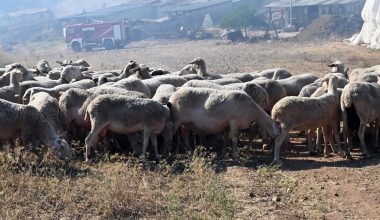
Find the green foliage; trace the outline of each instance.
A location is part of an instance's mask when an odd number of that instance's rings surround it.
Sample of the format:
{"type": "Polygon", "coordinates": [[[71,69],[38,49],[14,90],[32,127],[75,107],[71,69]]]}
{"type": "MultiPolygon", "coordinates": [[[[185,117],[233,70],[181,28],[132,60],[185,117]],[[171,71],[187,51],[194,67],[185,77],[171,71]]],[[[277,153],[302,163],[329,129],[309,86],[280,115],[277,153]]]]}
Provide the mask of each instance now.
{"type": "Polygon", "coordinates": [[[264,17],[260,15],[256,12],[254,8],[247,6],[242,6],[237,9],[231,14],[227,16],[221,21],[220,26],[223,28],[244,29],[247,31],[246,29],[250,27],[251,28],[265,27],[266,23],[264,17]]]}

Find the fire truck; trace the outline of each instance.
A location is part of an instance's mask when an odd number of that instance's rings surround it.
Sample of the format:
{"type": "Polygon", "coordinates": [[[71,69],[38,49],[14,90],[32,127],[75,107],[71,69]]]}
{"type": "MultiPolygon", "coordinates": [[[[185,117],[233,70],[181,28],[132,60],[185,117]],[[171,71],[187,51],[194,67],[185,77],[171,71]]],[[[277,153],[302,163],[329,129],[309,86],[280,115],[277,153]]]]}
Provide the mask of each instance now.
{"type": "Polygon", "coordinates": [[[126,22],[115,21],[111,22],[98,22],[90,21],[86,23],[73,24],[66,26],[63,30],[65,40],[68,46],[72,48],[76,53],[84,49],[88,51],[96,48],[103,47],[108,50],[117,49],[123,48],[129,41],[128,36],[130,36],[130,28],[126,22]]]}

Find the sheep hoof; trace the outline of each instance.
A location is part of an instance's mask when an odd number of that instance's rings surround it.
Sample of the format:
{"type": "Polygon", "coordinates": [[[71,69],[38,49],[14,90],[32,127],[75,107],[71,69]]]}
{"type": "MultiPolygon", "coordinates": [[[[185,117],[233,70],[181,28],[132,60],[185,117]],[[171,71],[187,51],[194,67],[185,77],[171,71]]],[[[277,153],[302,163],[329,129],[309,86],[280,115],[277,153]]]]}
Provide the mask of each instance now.
{"type": "Polygon", "coordinates": [[[93,160],[88,158],[86,158],[85,162],[89,164],[93,163],[93,160]]]}
{"type": "Polygon", "coordinates": [[[237,163],[241,162],[240,161],[240,158],[238,154],[237,156],[236,153],[233,157],[233,161],[237,163]]]}
{"type": "Polygon", "coordinates": [[[346,159],[351,160],[354,158],[349,154],[348,153],[345,157],[346,159]]]}
{"type": "Polygon", "coordinates": [[[271,166],[273,166],[281,168],[283,166],[283,162],[280,160],[274,160],[271,164],[271,166]]]}
{"type": "Polygon", "coordinates": [[[311,156],[317,156],[318,154],[318,152],[316,151],[310,151],[309,154],[311,156]]]}

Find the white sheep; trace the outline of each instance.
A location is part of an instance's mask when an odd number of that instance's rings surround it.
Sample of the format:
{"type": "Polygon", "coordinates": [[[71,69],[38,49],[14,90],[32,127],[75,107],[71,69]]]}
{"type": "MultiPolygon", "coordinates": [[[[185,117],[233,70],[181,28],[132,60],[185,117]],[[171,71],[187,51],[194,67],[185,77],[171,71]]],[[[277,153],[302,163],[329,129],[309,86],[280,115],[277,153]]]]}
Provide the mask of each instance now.
{"type": "Polygon", "coordinates": [[[341,105],[342,115],[344,127],[344,132],[343,132],[345,141],[347,141],[348,131],[349,128],[358,132],[358,134],[363,154],[365,157],[369,157],[370,155],[366,148],[365,137],[365,132],[367,123],[376,123],[377,127],[376,132],[376,145],[378,145],[378,124],[380,121],[380,85],[376,83],[357,82],[348,84],[343,90],[341,100],[341,105]],[[359,123],[356,121],[360,121],[359,123]]]}
{"type": "Polygon", "coordinates": [[[198,70],[197,69],[197,74],[204,78],[209,79],[219,79],[223,78],[223,76],[219,74],[208,73],[206,67],[206,65],[205,60],[199,57],[195,59],[189,64],[193,64],[197,66],[198,70]]]}
{"type": "Polygon", "coordinates": [[[153,97],[155,94],[158,87],[163,84],[170,84],[176,87],[179,87],[186,83],[187,81],[184,77],[180,76],[170,75],[161,75],[163,76],[159,76],[149,79],[142,80],[143,83],[149,88],[151,95],[150,97],[153,97]]]}
{"type": "Polygon", "coordinates": [[[286,91],[286,95],[289,96],[298,96],[303,87],[312,83],[316,80],[318,79],[318,77],[312,74],[311,74],[305,73],[307,74],[295,75],[297,76],[292,76],[288,78],[277,80],[285,89],[286,91]]]}
{"type": "Polygon", "coordinates": [[[86,115],[86,120],[91,122],[91,131],[85,140],[86,151],[85,156],[86,161],[89,161],[91,148],[96,145],[100,135],[103,138],[109,130],[114,133],[127,134],[143,131],[143,154],[144,156],[150,140],[154,148],[155,158],[159,158],[156,135],[158,135],[164,128],[167,122],[170,121],[170,112],[168,108],[153,100],[136,98],[131,98],[127,96],[113,95],[101,95],[93,100],[87,108],[86,115]]]}
{"type": "Polygon", "coordinates": [[[37,87],[29,88],[25,93],[23,97],[23,102],[27,103],[29,101],[29,97],[35,93],[40,92],[45,92],[47,93],[58,100],[61,94],[62,93],[67,90],[71,88],[75,88],[88,89],[96,86],[96,85],[92,80],[86,79],[67,84],[58,85],[52,88],[47,88],[37,87]]]}
{"type": "Polygon", "coordinates": [[[48,94],[44,92],[39,92],[32,95],[28,104],[28,105],[33,106],[41,112],[41,113],[46,119],[50,125],[54,130],[60,134],[64,133],[63,132],[63,128],[60,119],[60,113],[59,104],[57,100],[48,94]]]}
{"type": "Polygon", "coordinates": [[[15,69],[10,72],[10,84],[9,86],[5,86],[0,88],[0,99],[3,99],[12,102],[16,103],[20,103],[21,97],[20,99],[21,92],[20,83],[19,83],[22,79],[22,73],[18,70],[15,69]]]}
{"type": "Polygon", "coordinates": [[[44,117],[35,107],[12,103],[4,100],[0,100],[0,140],[11,140],[20,136],[23,146],[32,143],[35,148],[43,144],[52,147],[57,157],[66,161],[70,160],[71,156],[69,145],[64,139],[59,138],[58,134],[52,129],[47,121],[44,117]]]}
{"type": "Polygon", "coordinates": [[[279,134],[279,130],[276,124],[252,99],[245,92],[232,90],[222,90],[199,88],[181,88],[170,97],[168,107],[170,108],[175,132],[180,126],[185,125],[190,126],[190,129],[202,134],[215,134],[223,131],[228,127],[232,135],[233,151],[235,159],[239,158],[237,147],[239,129],[247,128],[255,121],[265,129],[266,129],[271,137],[275,137],[279,134]]]}
{"type": "MultiPolygon", "coordinates": [[[[281,145],[288,136],[290,130],[302,130],[315,129],[319,127],[326,131],[333,129],[335,141],[338,145],[338,149],[340,156],[345,155],[340,146],[340,142],[338,134],[337,121],[338,115],[340,114],[339,99],[338,93],[336,87],[337,79],[334,75],[329,78],[329,86],[328,93],[319,97],[315,97],[311,98],[307,97],[294,97],[296,96],[285,97],[275,104],[272,110],[272,118],[280,124],[281,130],[281,134],[277,137],[275,142],[274,159],[274,163],[281,163],[280,158],[280,153],[281,145]]],[[[323,137],[326,137],[325,132],[323,137]]]]}

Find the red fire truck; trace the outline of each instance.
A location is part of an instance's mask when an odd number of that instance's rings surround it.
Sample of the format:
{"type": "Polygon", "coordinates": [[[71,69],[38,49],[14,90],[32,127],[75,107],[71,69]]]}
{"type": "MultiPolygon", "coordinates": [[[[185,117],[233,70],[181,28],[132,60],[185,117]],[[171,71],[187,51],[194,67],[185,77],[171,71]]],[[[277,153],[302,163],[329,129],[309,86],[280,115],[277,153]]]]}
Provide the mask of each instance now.
{"type": "Polygon", "coordinates": [[[66,26],[63,30],[66,43],[75,51],[78,52],[82,50],[82,49],[91,50],[94,48],[103,47],[108,50],[111,50],[117,48],[123,48],[127,44],[129,40],[128,38],[130,29],[126,23],[117,21],[111,22],[91,22],[93,21],[87,23],[73,24],[66,26]]]}

